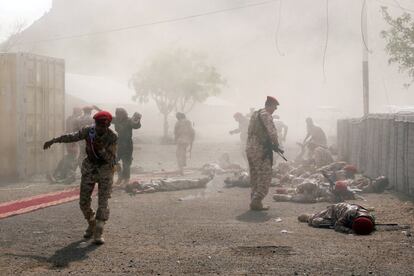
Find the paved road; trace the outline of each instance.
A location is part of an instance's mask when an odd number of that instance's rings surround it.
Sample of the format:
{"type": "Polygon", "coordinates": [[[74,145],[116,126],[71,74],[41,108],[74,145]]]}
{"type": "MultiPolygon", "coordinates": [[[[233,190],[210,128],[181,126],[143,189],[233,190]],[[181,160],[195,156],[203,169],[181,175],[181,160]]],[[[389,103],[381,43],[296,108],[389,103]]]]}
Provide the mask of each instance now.
{"type": "MultiPolygon", "coordinates": [[[[298,275],[414,275],[414,240],[398,231],[378,231],[370,236],[357,236],[340,234],[330,230],[318,230],[297,222],[296,218],[301,212],[318,210],[325,207],[325,203],[312,205],[274,202],[268,197],[267,201],[272,207],[269,212],[257,213],[246,211],[249,190],[240,188],[222,189],[222,179],[218,178],[205,190],[191,190],[130,196],[121,191],[116,191],[111,200],[111,217],[107,226],[106,237],[107,243],[99,248],[81,239],[85,225],[76,202],[66,204],[6,219],[0,221],[0,275],[110,275],[145,274],[156,275],[211,274],[232,275],[237,274],[298,275]],[[280,233],[285,229],[289,233],[280,233]],[[277,222],[278,217],[283,221],[277,222]]],[[[364,205],[376,208],[378,221],[403,223],[414,226],[414,208],[411,202],[402,201],[392,194],[369,195],[364,205]]]]}

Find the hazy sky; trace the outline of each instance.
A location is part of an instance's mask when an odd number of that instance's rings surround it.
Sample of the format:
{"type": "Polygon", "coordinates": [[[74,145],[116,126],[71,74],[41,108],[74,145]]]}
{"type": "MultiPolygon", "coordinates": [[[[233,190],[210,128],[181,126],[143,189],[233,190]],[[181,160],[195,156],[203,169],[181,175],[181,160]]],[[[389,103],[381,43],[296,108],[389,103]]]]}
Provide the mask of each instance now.
{"type": "Polygon", "coordinates": [[[17,21],[24,21],[29,25],[35,20],[39,18],[46,12],[50,9],[53,0],[0,0],[0,41],[4,40],[7,36],[10,31],[11,26],[17,21]]]}

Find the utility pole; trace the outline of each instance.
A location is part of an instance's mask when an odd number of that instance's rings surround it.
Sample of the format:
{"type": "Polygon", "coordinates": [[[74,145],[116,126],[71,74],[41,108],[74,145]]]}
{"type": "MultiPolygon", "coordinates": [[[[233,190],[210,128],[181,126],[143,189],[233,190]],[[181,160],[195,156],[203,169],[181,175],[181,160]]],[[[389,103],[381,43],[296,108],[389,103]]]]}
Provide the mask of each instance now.
{"type": "Polygon", "coordinates": [[[364,0],[363,6],[362,17],[362,32],[363,46],[362,44],[363,50],[362,69],[363,77],[362,75],[363,81],[363,110],[364,116],[368,115],[369,113],[369,55],[368,42],[367,19],[367,2],[368,1],[364,0]]]}

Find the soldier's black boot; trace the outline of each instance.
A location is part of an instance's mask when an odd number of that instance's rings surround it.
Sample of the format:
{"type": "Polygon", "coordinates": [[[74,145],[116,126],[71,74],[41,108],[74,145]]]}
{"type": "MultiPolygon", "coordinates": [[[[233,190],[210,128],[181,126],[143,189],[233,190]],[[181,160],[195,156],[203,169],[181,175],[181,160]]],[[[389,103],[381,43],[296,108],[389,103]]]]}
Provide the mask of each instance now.
{"type": "Polygon", "coordinates": [[[262,201],[262,200],[256,197],[253,197],[250,204],[250,210],[255,211],[265,211],[269,209],[269,206],[263,206],[262,201]]]}
{"type": "Polygon", "coordinates": [[[103,233],[105,222],[106,221],[96,220],[96,225],[94,235],[94,243],[97,245],[101,245],[105,243],[105,241],[103,237],[103,233]]]}
{"type": "Polygon", "coordinates": [[[96,221],[94,217],[90,220],[88,220],[88,227],[85,232],[83,237],[86,239],[90,239],[93,235],[95,231],[96,223],[96,221]]]}

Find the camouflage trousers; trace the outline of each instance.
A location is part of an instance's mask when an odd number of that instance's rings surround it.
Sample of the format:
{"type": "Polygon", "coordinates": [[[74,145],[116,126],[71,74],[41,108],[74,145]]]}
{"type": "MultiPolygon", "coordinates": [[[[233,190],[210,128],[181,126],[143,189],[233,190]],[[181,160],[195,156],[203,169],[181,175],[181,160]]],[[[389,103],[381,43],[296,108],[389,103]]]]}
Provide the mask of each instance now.
{"type": "Polygon", "coordinates": [[[180,168],[184,168],[187,164],[187,153],[189,145],[188,143],[177,143],[176,155],[178,167],[180,168]]]}
{"type": "Polygon", "coordinates": [[[113,166],[108,164],[102,165],[93,164],[86,158],[83,162],[81,171],[82,173],[80,189],[80,202],[79,200],[80,208],[86,220],[90,220],[95,214],[95,213],[91,206],[92,199],[92,195],[95,185],[98,184],[98,208],[96,214],[96,219],[104,221],[108,220],[110,211],[109,208],[108,201],[111,196],[113,180],[114,171],[113,166]]]}
{"type": "Polygon", "coordinates": [[[249,166],[251,187],[251,199],[255,198],[261,200],[268,194],[269,188],[271,183],[272,175],[272,161],[270,157],[266,155],[265,150],[259,145],[247,145],[246,152],[247,157],[249,166]]]}

